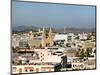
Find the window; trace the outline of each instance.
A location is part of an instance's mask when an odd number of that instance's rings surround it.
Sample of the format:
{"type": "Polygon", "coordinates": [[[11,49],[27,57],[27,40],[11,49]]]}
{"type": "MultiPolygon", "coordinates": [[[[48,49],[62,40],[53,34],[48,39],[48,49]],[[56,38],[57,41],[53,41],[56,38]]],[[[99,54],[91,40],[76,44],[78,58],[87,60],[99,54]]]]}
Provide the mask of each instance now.
{"type": "Polygon", "coordinates": [[[25,72],[27,72],[27,69],[25,69],[25,72]]]}
{"type": "Polygon", "coordinates": [[[33,72],[33,69],[30,69],[30,72],[33,72]]]}
{"type": "Polygon", "coordinates": [[[74,65],[73,66],[74,68],[74,65]]]}
{"type": "Polygon", "coordinates": [[[14,67],[13,67],[12,71],[15,72],[16,72],[16,69],[18,68],[14,67]]]}
{"type": "Polygon", "coordinates": [[[26,41],[21,41],[20,40],[19,45],[21,48],[26,48],[28,46],[28,42],[26,41]]]}
{"type": "Polygon", "coordinates": [[[73,36],[68,36],[67,40],[70,41],[71,41],[72,37],[73,36]]]}
{"type": "Polygon", "coordinates": [[[19,68],[19,73],[22,73],[22,68],[19,68]]]}

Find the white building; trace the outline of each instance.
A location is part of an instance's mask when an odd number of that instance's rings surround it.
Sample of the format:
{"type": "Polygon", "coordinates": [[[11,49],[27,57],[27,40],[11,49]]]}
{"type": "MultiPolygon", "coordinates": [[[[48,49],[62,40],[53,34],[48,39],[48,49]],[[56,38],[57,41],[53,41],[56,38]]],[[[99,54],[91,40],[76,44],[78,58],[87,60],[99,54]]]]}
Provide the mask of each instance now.
{"type": "MultiPolygon", "coordinates": [[[[49,50],[45,49],[33,49],[35,50],[30,50],[27,52],[32,51],[30,52],[35,51],[32,53],[24,53],[22,54],[21,52],[20,56],[20,60],[22,60],[22,62],[25,62],[28,64],[40,64],[49,63],[54,64],[62,62],[61,61],[61,56],[57,55],[53,55],[49,50]],[[30,62],[27,62],[25,61],[27,60],[30,62]],[[25,60],[23,60],[24,58],[25,60]],[[33,60],[33,58],[34,58],[34,59],[33,60]],[[36,60],[36,58],[37,58],[37,59],[36,60]]],[[[26,49],[25,51],[27,51],[26,49]]]]}
{"type": "MultiPolygon", "coordinates": [[[[51,52],[47,51],[49,50],[43,49],[35,49],[34,51],[39,54],[39,58],[40,58],[38,61],[38,63],[54,63],[54,64],[62,62],[61,61],[61,57],[57,55],[52,55],[51,52]]],[[[35,60],[32,61],[35,62],[35,60]]]]}
{"type": "Polygon", "coordinates": [[[16,34],[13,34],[12,39],[12,45],[14,48],[19,46],[20,36],[16,34]]]}
{"type": "Polygon", "coordinates": [[[65,40],[65,42],[73,42],[74,40],[74,34],[73,33],[70,33],[66,34],[55,34],[54,39],[52,40],[56,41],[61,40],[65,40]]]}
{"type": "MultiPolygon", "coordinates": [[[[59,44],[59,42],[62,43],[62,40],[64,42],[64,46],[68,46],[71,47],[72,45],[73,42],[74,44],[74,37],[75,39],[74,33],[70,33],[66,34],[55,34],[53,41],[58,41],[59,44]]],[[[62,45],[63,44],[61,44],[61,45],[62,45]]]]}
{"type": "Polygon", "coordinates": [[[85,39],[87,39],[87,35],[89,34],[86,33],[82,33],[78,34],[80,40],[85,39]]]}
{"type": "Polygon", "coordinates": [[[19,34],[21,35],[17,34],[13,34],[12,37],[12,45],[15,49],[15,47],[19,47],[21,45],[19,43],[23,41],[24,44],[25,40],[28,41],[29,37],[28,38],[28,34],[19,34]]]}
{"type": "Polygon", "coordinates": [[[27,73],[27,74],[30,73],[43,72],[53,72],[54,70],[54,65],[12,65],[12,74],[16,74],[27,73]]]}

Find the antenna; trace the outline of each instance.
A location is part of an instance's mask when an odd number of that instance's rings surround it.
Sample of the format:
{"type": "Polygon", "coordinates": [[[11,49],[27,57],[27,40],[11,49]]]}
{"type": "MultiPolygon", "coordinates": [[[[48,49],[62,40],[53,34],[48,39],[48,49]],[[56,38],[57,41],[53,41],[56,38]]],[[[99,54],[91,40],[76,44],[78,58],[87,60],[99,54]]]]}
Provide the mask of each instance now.
{"type": "Polygon", "coordinates": [[[66,33],[66,26],[64,26],[64,33],[66,33]]]}

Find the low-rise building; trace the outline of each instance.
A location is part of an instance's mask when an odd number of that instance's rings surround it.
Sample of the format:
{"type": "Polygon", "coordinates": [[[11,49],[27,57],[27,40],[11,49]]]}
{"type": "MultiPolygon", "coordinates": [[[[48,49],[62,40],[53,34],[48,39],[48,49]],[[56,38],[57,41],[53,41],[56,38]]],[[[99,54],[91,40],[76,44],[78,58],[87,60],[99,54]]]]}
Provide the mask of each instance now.
{"type": "Polygon", "coordinates": [[[43,72],[53,72],[54,70],[54,65],[12,65],[12,74],[21,74],[26,73],[26,74],[30,73],[43,72]]]}

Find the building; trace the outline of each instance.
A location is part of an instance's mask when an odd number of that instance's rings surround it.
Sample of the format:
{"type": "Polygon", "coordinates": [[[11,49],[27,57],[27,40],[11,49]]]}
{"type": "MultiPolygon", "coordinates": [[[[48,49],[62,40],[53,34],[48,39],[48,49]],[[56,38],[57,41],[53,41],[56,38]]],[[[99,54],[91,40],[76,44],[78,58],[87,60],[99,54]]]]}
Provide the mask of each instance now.
{"type": "Polygon", "coordinates": [[[55,34],[53,41],[56,42],[56,45],[69,47],[72,47],[74,45],[71,43],[74,43],[74,38],[75,38],[73,33],[69,33],[67,34],[55,34]]]}
{"type": "Polygon", "coordinates": [[[19,46],[20,37],[21,36],[17,34],[13,34],[12,37],[12,46],[15,48],[19,46]]]}
{"type": "Polygon", "coordinates": [[[66,50],[64,52],[65,55],[69,57],[76,57],[76,52],[78,51],[74,48],[66,48],[66,50]]]}
{"type": "Polygon", "coordinates": [[[34,48],[35,44],[35,42],[34,35],[32,31],[30,31],[29,34],[28,45],[29,43],[30,48],[34,48]]]}
{"type": "Polygon", "coordinates": [[[56,55],[52,54],[49,50],[45,49],[37,49],[31,50],[23,49],[25,50],[21,50],[17,53],[19,53],[19,58],[17,59],[21,60],[21,64],[54,64],[62,62],[61,61],[61,55],[60,57],[57,53],[56,55]],[[27,63],[27,61],[28,61],[28,62],[27,63]]]}
{"type": "Polygon", "coordinates": [[[15,47],[19,47],[21,45],[22,47],[22,42],[25,42],[25,39],[28,43],[28,46],[31,48],[43,48],[47,46],[52,46],[53,44],[52,30],[50,27],[48,34],[45,29],[44,27],[42,31],[39,29],[39,32],[34,32],[34,34],[31,30],[29,33],[26,33],[22,34],[24,33],[18,34],[13,34],[12,37],[12,45],[15,49],[15,47]]]}
{"type": "Polygon", "coordinates": [[[96,69],[96,59],[94,58],[88,58],[88,60],[84,62],[84,68],[87,69],[96,69]]]}
{"type": "Polygon", "coordinates": [[[54,70],[54,65],[12,65],[12,74],[21,74],[26,73],[26,74],[30,73],[43,72],[53,72],[54,70]]]}
{"type": "Polygon", "coordinates": [[[83,32],[83,33],[78,34],[80,40],[86,40],[88,35],[88,34],[83,32]]]}

